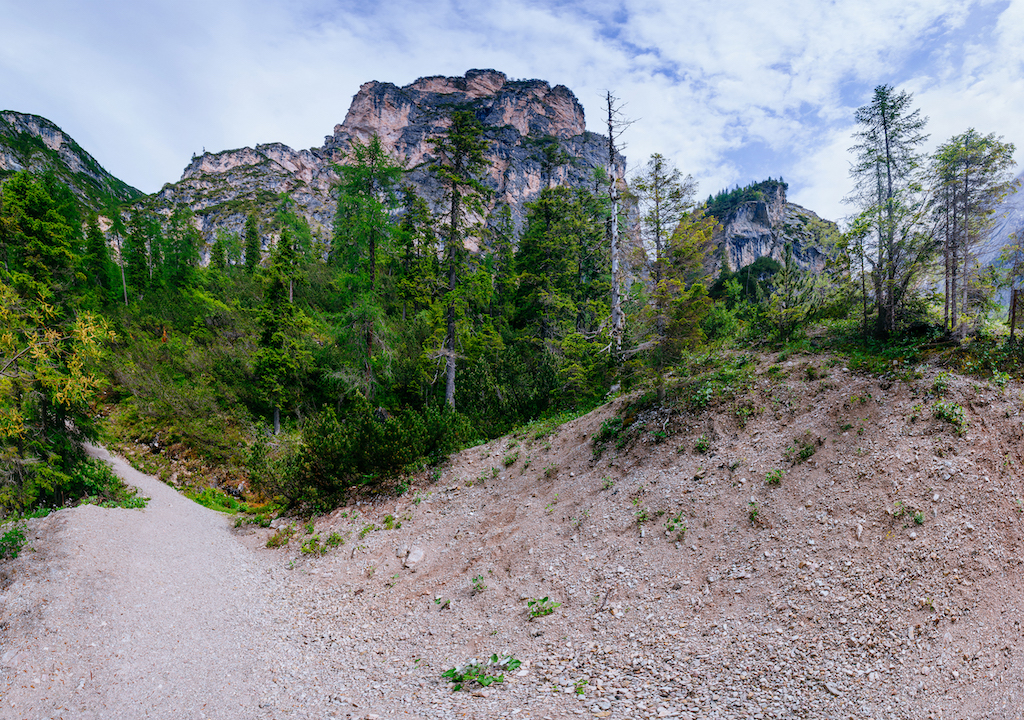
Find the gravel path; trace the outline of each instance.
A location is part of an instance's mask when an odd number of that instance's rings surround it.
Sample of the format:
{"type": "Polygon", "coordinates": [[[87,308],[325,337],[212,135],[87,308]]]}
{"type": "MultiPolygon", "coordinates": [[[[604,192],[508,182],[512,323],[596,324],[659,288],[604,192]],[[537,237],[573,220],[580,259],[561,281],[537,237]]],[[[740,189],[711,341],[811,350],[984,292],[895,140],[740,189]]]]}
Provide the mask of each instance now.
{"type": "Polygon", "coordinates": [[[5,644],[0,655],[0,718],[235,718],[272,716],[280,664],[296,654],[283,636],[284,625],[271,602],[277,585],[264,561],[232,536],[227,518],[192,502],[152,477],[141,474],[100,448],[92,454],[112,463],[117,473],[151,499],[146,510],[105,509],[90,505],[61,511],[41,521],[36,531],[47,536],[26,559],[2,598],[5,644]]]}

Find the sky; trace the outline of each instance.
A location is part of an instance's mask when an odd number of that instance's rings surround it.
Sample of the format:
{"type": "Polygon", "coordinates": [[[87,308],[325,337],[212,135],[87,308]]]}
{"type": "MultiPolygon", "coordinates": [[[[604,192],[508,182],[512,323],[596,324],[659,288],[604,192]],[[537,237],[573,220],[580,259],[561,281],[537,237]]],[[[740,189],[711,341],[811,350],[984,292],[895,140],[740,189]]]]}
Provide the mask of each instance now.
{"type": "Polygon", "coordinates": [[[1017,163],[1024,159],[1024,0],[798,0],[713,2],[709,0],[494,0],[490,2],[385,0],[0,0],[0,108],[41,115],[57,124],[114,175],[149,194],[178,179],[193,155],[277,141],[295,148],[317,147],[341,123],[360,84],[374,79],[402,86],[429,75],[458,76],[473,68],[494,68],[514,79],[536,78],[571,88],[586,110],[588,129],[602,133],[601,104],[607,90],[620,99],[624,116],[633,121],[621,137],[631,172],[639,171],[652,153],[660,153],[698,181],[700,196],[771,177],[788,181],[790,199],[834,221],[848,216],[855,109],[868,103],[875,87],[887,84],[914,94],[914,103],[929,120],[927,150],[971,127],[1017,144],[1017,163]]]}

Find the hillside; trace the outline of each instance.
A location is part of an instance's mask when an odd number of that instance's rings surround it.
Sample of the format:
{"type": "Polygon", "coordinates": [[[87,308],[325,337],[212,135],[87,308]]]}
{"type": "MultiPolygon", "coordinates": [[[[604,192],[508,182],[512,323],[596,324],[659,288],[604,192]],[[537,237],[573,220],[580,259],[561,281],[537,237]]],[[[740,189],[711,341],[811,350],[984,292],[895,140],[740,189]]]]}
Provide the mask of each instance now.
{"type": "Polygon", "coordinates": [[[0,179],[21,170],[27,170],[35,174],[53,173],[59,181],[68,185],[83,206],[92,211],[100,212],[111,206],[141,197],[141,192],[111,175],[88,153],[54,123],[39,116],[3,110],[0,114],[0,179]]]}
{"type": "MultiPolygon", "coordinates": [[[[344,700],[383,717],[565,717],[576,712],[598,717],[1012,718],[1024,711],[1024,647],[1021,640],[1024,487],[1016,471],[1022,459],[1019,382],[1000,388],[927,369],[909,382],[859,375],[821,357],[760,358],[736,379],[734,398],[710,381],[728,369],[697,376],[690,389],[714,387],[708,409],[692,412],[642,410],[627,397],[551,431],[539,427],[465,451],[454,458],[435,481],[421,480],[401,498],[350,504],[315,522],[319,541],[336,531],[345,544],[319,557],[299,549],[312,538],[301,530],[283,551],[269,550],[292,582],[287,601],[302,635],[322,661],[338,669],[344,700]],[[487,692],[451,694],[438,673],[460,661],[506,652],[524,661],[525,670],[487,692]],[[964,436],[934,414],[937,401],[963,406],[968,422],[964,436]],[[531,621],[526,600],[546,597],[561,604],[552,615],[531,621]],[[628,424],[597,458],[593,438],[623,417],[628,424]],[[773,470],[783,470],[779,486],[765,484],[773,470]]],[[[249,529],[247,537],[260,548],[276,530],[249,529]]]]}
{"type": "Polygon", "coordinates": [[[894,368],[892,378],[857,374],[829,357],[748,357],[695,364],[676,390],[671,409],[653,409],[643,397],[624,397],[563,425],[543,422],[454,456],[440,471],[419,477],[402,497],[364,495],[313,521],[278,519],[267,529],[235,522],[235,547],[223,535],[225,519],[193,505],[119,466],[155,500],[145,512],[78,507],[32,522],[33,549],[2,569],[3,677],[18,708],[49,710],[72,702],[85,713],[99,707],[206,708],[211,717],[232,717],[220,699],[228,696],[252,717],[447,718],[900,718],[1018,718],[1024,710],[1021,565],[1024,561],[1024,488],[1016,470],[1022,461],[1021,384],[984,385],[925,366],[894,368]],[[208,643],[213,621],[224,644],[252,649],[245,656],[211,650],[216,666],[234,677],[230,690],[198,681],[191,663],[168,664],[161,648],[174,646],[179,629],[159,624],[163,616],[182,623],[184,606],[190,633],[208,643]],[[523,661],[498,684],[453,692],[442,671],[496,653],[523,661]],[[118,633],[146,638],[139,663],[127,660],[107,641],[87,647],[98,681],[79,679],[81,652],[64,640],[69,632],[95,641],[118,633]],[[141,604],[150,549],[191,548],[190,563],[173,552],[156,590],[180,603],[141,604]],[[131,561],[81,548],[102,542],[131,561]],[[963,408],[962,436],[948,420],[963,408]],[[266,546],[291,534],[282,550],[266,546]]]}

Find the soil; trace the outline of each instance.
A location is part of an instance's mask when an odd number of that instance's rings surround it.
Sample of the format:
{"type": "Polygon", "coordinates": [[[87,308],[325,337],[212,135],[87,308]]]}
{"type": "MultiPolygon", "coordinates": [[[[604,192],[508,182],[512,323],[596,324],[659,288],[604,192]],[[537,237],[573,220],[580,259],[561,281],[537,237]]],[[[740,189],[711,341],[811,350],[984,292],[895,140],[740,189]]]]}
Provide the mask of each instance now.
{"type": "Polygon", "coordinates": [[[464,451],[402,495],[355,502],[313,522],[278,519],[271,528],[235,524],[115,460],[116,470],[154,499],[144,511],[79,507],[31,522],[32,550],[1,566],[0,609],[0,717],[351,718],[639,718],[1019,718],[1024,716],[1024,503],[1022,389],[948,375],[946,394],[936,395],[937,368],[921,367],[919,378],[899,380],[860,375],[816,357],[759,361],[755,386],[742,401],[691,413],[645,410],[623,397],[548,434],[536,428],[464,451]],[[455,693],[443,671],[494,655],[523,662],[487,688],[471,682],[455,693]],[[934,413],[938,400],[964,408],[964,434],[934,413]],[[596,453],[594,439],[613,417],[632,421],[596,453]],[[294,536],[280,549],[266,543],[290,526],[294,536]]]}

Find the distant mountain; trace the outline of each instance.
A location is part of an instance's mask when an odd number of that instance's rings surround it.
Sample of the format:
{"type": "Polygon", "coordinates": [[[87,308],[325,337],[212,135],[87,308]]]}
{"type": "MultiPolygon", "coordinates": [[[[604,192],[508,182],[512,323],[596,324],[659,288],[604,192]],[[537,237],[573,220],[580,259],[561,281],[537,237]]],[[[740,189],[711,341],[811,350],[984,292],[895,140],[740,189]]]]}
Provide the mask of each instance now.
{"type": "Polygon", "coordinates": [[[11,174],[26,169],[36,174],[51,172],[61,181],[68,185],[85,208],[95,211],[100,211],[111,204],[119,204],[141,197],[143,193],[116,178],[101,167],[97,161],[54,123],[39,116],[3,110],[0,114],[0,180],[11,174]]]}
{"type": "MultiPolygon", "coordinates": [[[[337,125],[322,147],[297,151],[278,142],[194,156],[178,182],[167,185],[146,203],[167,213],[174,204],[185,203],[195,212],[203,234],[209,239],[220,229],[240,233],[247,213],[254,210],[269,225],[280,194],[288,194],[294,202],[294,208],[308,220],[315,233],[329,238],[336,206],[336,163],[343,163],[354,139],[363,142],[378,134],[387,150],[410,170],[404,180],[435,206],[440,206],[442,190],[428,168],[433,158],[429,139],[445,133],[452,110],[471,109],[484,125],[489,165],[484,182],[492,192],[485,211],[503,203],[510,207],[517,225],[522,222],[526,203],[535,198],[547,181],[574,186],[593,186],[593,170],[607,165],[607,140],[586,130],[583,107],[568,88],[538,80],[515,81],[494,70],[471,70],[463,77],[424,77],[404,87],[377,81],[365,83],[354,97],[344,122],[337,125]],[[549,155],[561,155],[561,164],[548,170],[542,161],[547,148],[549,155]]],[[[626,160],[619,157],[617,172],[622,177],[626,160]]]]}

